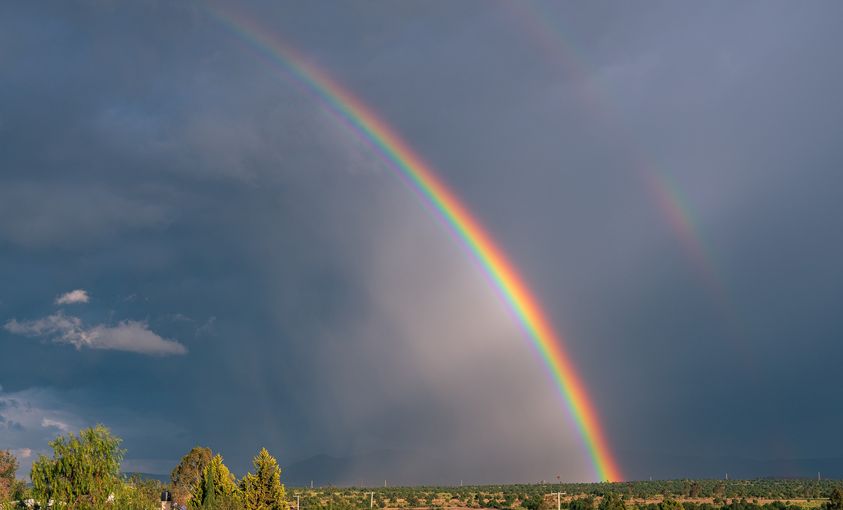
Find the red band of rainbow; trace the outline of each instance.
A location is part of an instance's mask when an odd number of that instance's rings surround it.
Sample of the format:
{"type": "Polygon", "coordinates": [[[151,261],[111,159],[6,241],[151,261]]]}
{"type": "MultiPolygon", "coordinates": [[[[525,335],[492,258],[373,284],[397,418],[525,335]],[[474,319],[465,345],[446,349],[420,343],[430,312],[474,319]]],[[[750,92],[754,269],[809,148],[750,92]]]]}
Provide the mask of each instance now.
{"type": "Polygon", "coordinates": [[[282,66],[310,91],[315,94],[362,137],[377,149],[386,162],[402,175],[429,202],[463,242],[489,275],[498,292],[514,312],[528,338],[541,355],[574,420],[585,445],[598,481],[619,481],[623,477],[611,453],[594,408],[569,356],[563,351],[561,338],[554,331],[539,304],[507,257],[463,204],[422,159],[401,139],[399,135],[350,92],[341,86],[323,71],[310,64],[293,50],[253,22],[230,12],[213,11],[213,15],[242,39],[258,50],[263,56],[282,66]]]}

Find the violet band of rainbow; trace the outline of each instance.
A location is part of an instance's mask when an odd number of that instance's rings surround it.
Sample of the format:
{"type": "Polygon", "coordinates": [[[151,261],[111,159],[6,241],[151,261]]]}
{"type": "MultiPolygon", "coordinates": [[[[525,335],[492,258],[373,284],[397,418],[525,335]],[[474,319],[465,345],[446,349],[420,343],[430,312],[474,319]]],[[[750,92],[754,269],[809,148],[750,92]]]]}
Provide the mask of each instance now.
{"type": "Polygon", "coordinates": [[[503,251],[457,197],[395,131],[354,95],[320,69],[310,64],[293,49],[250,19],[231,12],[211,9],[209,13],[266,58],[281,66],[336,114],[360,136],[370,143],[391,166],[400,173],[444,220],[480,264],[504,301],[513,312],[525,334],[542,358],[577,428],[588,453],[597,481],[620,481],[622,475],[609,447],[594,407],[571,359],[564,350],[561,337],[555,332],[540,305],[503,251]]]}

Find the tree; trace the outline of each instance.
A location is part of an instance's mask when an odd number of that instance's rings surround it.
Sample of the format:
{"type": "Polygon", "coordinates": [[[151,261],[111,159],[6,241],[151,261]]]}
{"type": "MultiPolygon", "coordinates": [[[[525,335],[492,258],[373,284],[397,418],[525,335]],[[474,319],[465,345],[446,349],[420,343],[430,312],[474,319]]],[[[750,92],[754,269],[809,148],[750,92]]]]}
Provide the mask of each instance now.
{"type": "Polygon", "coordinates": [[[255,474],[247,473],[241,482],[241,486],[246,510],[289,510],[284,487],[280,480],[281,471],[275,458],[270,455],[266,449],[262,448],[258,454],[253,460],[253,465],[255,469],[255,474]]]}
{"type": "Polygon", "coordinates": [[[658,506],[659,510],[684,510],[682,503],[668,498],[663,500],[658,506]]]}
{"type": "Polygon", "coordinates": [[[688,496],[691,498],[697,498],[699,497],[701,492],[701,488],[700,484],[696,481],[695,481],[690,484],[690,486],[688,492],[688,496]]]}
{"type": "Polygon", "coordinates": [[[611,493],[602,499],[599,505],[599,510],[626,510],[625,502],[621,496],[615,493],[611,493]]]}
{"type": "Polygon", "coordinates": [[[187,505],[194,490],[202,478],[204,470],[211,460],[213,455],[210,449],[205,447],[196,446],[187,453],[173,470],[171,474],[171,490],[174,501],[181,505],[187,505]]]}
{"type": "Polygon", "coordinates": [[[843,510],[843,488],[837,487],[831,491],[829,497],[829,501],[827,504],[827,510],[843,510]]]}
{"type": "Polygon", "coordinates": [[[18,462],[15,456],[7,450],[0,450],[0,504],[10,500],[15,489],[16,483],[16,473],[18,466],[18,462]]]}
{"type": "Polygon", "coordinates": [[[233,475],[223,463],[222,457],[218,454],[212,458],[203,471],[201,480],[195,487],[189,502],[190,510],[226,510],[241,507],[241,495],[233,475]]]}
{"type": "Polygon", "coordinates": [[[119,489],[115,494],[112,507],[113,510],[149,510],[157,507],[160,503],[160,496],[164,486],[159,480],[149,479],[144,479],[137,475],[132,475],[130,478],[126,479],[119,489]]]}
{"type": "Polygon", "coordinates": [[[101,508],[106,502],[120,487],[120,466],[124,453],[119,447],[121,439],[111,434],[108,428],[101,425],[95,427],[81,430],[77,436],[70,432],[67,436],[60,436],[49,443],[53,450],[53,459],[40,454],[33,465],[30,476],[33,484],[33,497],[42,507],[46,507],[51,500],[69,510],[84,508],[101,508]]]}
{"type": "Polygon", "coordinates": [[[575,499],[570,502],[569,507],[570,510],[592,510],[594,506],[592,497],[585,498],[575,499]]]}

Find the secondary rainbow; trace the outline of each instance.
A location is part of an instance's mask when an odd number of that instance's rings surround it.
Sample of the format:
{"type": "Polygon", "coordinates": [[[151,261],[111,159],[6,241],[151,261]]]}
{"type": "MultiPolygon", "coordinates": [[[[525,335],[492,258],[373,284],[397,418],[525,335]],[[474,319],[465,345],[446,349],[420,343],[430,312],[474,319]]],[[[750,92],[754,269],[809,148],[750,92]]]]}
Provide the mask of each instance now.
{"type": "Polygon", "coordinates": [[[633,137],[622,129],[619,122],[611,114],[612,108],[608,94],[599,87],[591,77],[598,73],[587,66],[559,26],[559,22],[544,6],[541,2],[525,0],[505,3],[515,21],[524,25],[525,31],[533,40],[552,65],[561,65],[572,79],[581,101],[594,119],[600,121],[603,128],[612,128],[621,140],[625,140],[624,151],[629,159],[629,168],[636,172],[662,215],[666,220],[699,275],[702,282],[714,298],[724,307],[728,304],[726,287],[715,265],[714,260],[694,219],[691,208],[677,187],[633,141],[633,137]]]}
{"type": "Polygon", "coordinates": [[[555,332],[541,307],[507,257],[466,207],[419,156],[406,143],[396,132],[356,97],[320,69],[311,64],[294,50],[252,20],[229,11],[210,10],[213,16],[273,63],[281,65],[307,90],[314,94],[360,136],[374,147],[384,160],[408,181],[449,225],[486,271],[497,290],[514,313],[527,336],[540,354],[562,395],[590,457],[597,479],[601,481],[620,481],[622,475],[611,452],[594,408],[569,356],[563,350],[561,337],[555,332]]]}

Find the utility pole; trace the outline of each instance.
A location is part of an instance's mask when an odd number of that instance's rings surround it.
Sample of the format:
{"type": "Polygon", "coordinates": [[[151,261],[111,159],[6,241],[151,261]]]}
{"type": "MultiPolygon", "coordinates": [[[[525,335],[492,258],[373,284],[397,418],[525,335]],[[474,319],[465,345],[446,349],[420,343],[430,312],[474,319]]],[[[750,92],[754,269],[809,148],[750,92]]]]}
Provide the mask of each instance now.
{"type": "Polygon", "coordinates": [[[300,495],[296,495],[297,504],[296,509],[297,510],[301,510],[300,507],[300,495]]]}
{"type": "Polygon", "coordinates": [[[373,507],[373,503],[374,491],[373,491],[371,492],[370,493],[370,509],[374,508],[373,507]]]}
{"type": "Polygon", "coordinates": [[[561,492],[557,492],[557,510],[561,510],[561,492]]]}

